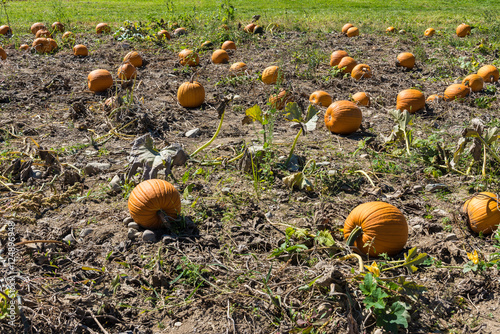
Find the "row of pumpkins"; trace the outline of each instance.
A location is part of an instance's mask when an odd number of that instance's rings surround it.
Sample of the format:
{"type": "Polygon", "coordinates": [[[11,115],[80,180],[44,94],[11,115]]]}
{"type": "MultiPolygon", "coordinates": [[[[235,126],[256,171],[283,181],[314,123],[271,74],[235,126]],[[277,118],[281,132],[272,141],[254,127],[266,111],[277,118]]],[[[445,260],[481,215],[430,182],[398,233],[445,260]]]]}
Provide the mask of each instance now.
{"type": "MultiPolygon", "coordinates": [[[[392,256],[401,252],[407,243],[408,235],[408,226],[405,216],[393,205],[383,202],[366,202],[353,209],[345,221],[343,232],[346,240],[352,239],[352,244],[360,253],[375,256],[385,253],[392,256]]],[[[128,208],[131,216],[136,223],[144,228],[151,229],[162,228],[163,221],[157,213],[161,211],[169,217],[176,219],[181,210],[181,196],[174,186],[165,180],[157,179],[142,181],[132,191],[128,200],[128,208]]],[[[499,198],[494,193],[483,192],[464,202],[462,211],[466,214],[469,226],[475,233],[490,234],[496,230],[500,222],[499,198]]]]}

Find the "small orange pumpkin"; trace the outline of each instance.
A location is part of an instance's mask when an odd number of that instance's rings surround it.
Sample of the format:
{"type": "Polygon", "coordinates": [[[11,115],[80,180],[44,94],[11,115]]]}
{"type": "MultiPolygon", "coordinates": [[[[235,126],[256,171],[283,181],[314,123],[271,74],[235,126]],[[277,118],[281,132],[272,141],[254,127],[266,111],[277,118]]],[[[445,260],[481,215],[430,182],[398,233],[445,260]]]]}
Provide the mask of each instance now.
{"type": "Polygon", "coordinates": [[[166,30],[160,30],[157,34],[157,38],[160,40],[166,39],[169,40],[171,39],[170,33],[166,30]]]}
{"type": "Polygon", "coordinates": [[[0,59],[5,60],[7,57],[7,55],[4,49],[0,46],[0,59]]]}
{"type": "Polygon", "coordinates": [[[330,59],[330,65],[331,67],[336,66],[340,63],[341,59],[349,55],[348,54],[346,51],[342,50],[337,50],[332,53],[330,59]]]}
{"type": "Polygon", "coordinates": [[[289,92],[285,90],[281,90],[279,94],[274,94],[270,96],[269,101],[270,105],[276,109],[277,110],[283,110],[288,102],[293,102],[294,99],[292,94],[289,92]]]}
{"type": "Polygon", "coordinates": [[[33,41],[32,46],[38,53],[45,53],[50,52],[50,46],[49,41],[45,38],[37,38],[33,41]]]}
{"type": "Polygon", "coordinates": [[[433,94],[429,96],[426,100],[426,102],[441,102],[439,101],[443,100],[443,96],[441,95],[433,94]]]}
{"type": "Polygon", "coordinates": [[[119,67],[117,73],[118,78],[122,80],[128,80],[135,79],[137,76],[137,72],[136,67],[129,62],[126,62],[119,67]]]}
{"type": "Polygon", "coordinates": [[[48,44],[49,42],[49,47],[48,52],[51,52],[57,49],[58,46],[56,41],[55,40],[51,38],[47,38],[48,44]]]}
{"type": "Polygon", "coordinates": [[[351,73],[353,69],[357,64],[356,60],[351,57],[347,56],[341,59],[338,65],[337,65],[339,69],[343,69],[343,72],[346,73],[351,73]]]}
{"type": "Polygon", "coordinates": [[[493,65],[485,65],[478,70],[477,74],[483,78],[484,82],[488,83],[492,83],[498,81],[499,79],[499,70],[493,65]]]}
{"type": "Polygon", "coordinates": [[[462,84],[453,84],[446,88],[444,92],[444,100],[447,101],[464,98],[468,95],[469,95],[471,89],[468,87],[462,84]]]}
{"type": "Polygon", "coordinates": [[[39,22],[37,22],[32,25],[30,29],[33,35],[36,35],[37,31],[40,30],[47,30],[44,24],[39,22]]]}
{"type": "Polygon", "coordinates": [[[231,50],[229,49],[236,50],[236,46],[234,42],[232,41],[226,41],[222,44],[221,49],[226,50],[231,50]]]}
{"type": "Polygon", "coordinates": [[[237,62],[233,64],[232,64],[229,70],[232,75],[243,75],[247,69],[247,65],[245,63],[241,62],[237,62]]]}
{"type": "Polygon", "coordinates": [[[462,210],[467,215],[469,227],[476,233],[490,234],[495,231],[500,223],[500,212],[499,208],[500,206],[499,199],[496,194],[489,192],[481,192],[481,193],[466,201],[463,206],[462,210]]]}
{"type": "Polygon", "coordinates": [[[143,64],[143,60],[141,56],[138,52],[134,51],[130,51],[124,58],[123,61],[124,63],[128,62],[132,64],[135,67],[141,67],[143,64]]]}
{"type": "Polygon", "coordinates": [[[64,42],[74,40],[75,38],[73,33],[69,31],[65,32],[61,37],[61,38],[64,42]]]}
{"type": "Polygon", "coordinates": [[[8,36],[12,35],[12,31],[10,27],[7,25],[4,25],[0,26],[0,35],[8,36]]]}
{"type": "Polygon", "coordinates": [[[401,111],[406,110],[410,113],[414,113],[420,110],[425,108],[425,98],[422,92],[415,89],[407,89],[400,92],[397,96],[397,102],[396,109],[401,111]]]}
{"type": "Polygon", "coordinates": [[[359,36],[359,29],[356,27],[352,27],[347,30],[346,34],[348,37],[352,37],[359,36]]]}
{"type": "Polygon", "coordinates": [[[463,79],[462,84],[469,88],[474,92],[480,91],[482,90],[484,85],[484,81],[483,79],[480,75],[476,74],[470,74],[463,79]]]}
{"type": "Polygon", "coordinates": [[[45,37],[46,38],[51,38],[52,34],[48,31],[44,29],[40,29],[40,31],[39,29],[35,35],[35,38],[45,37]]]}
{"type": "Polygon", "coordinates": [[[333,102],[332,98],[327,92],[323,91],[315,91],[310,95],[309,100],[312,104],[320,105],[324,107],[326,107],[330,106],[333,102]]]}
{"type": "Polygon", "coordinates": [[[81,44],[80,44],[73,46],[73,52],[75,56],[80,56],[84,57],[88,56],[88,50],[86,46],[81,44]]]}
{"type": "Polygon", "coordinates": [[[183,35],[187,35],[187,31],[186,28],[182,27],[178,27],[180,28],[175,29],[173,33],[173,36],[177,37],[183,35]]]}
{"type": "Polygon", "coordinates": [[[199,58],[198,54],[193,51],[188,49],[183,49],[179,54],[179,61],[181,65],[186,66],[186,65],[193,66],[198,66],[199,64],[199,58]]]}
{"type": "Polygon", "coordinates": [[[65,30],[65,25],[60,22],[57,21],[55,22],[51,25],[53,31],[55,31],[64,32],[65,30]]]}
{"type": "Polygon", "coordinates": [[[19,49],[25,51],[29,50],[29,45],[25,44],[21,44],[23,45],[20,45],[19,49]]]}
{"type": "Polygon", "coordinates": [[[204,49],[208,49],[212,47],[213,47],[214,44],[210,41],[206,40],[208,41],[206,41],[201,44],[201,48],[204,49]]]}
{"type": "Polygon", "coordinates": [[[358,106],[352,102],[348,101],[336,101],[329,106],[325,113],[325,125],[332,133],[348,135],[358,130],[361,124],[362,120],[362,113],[358,106]]]}
{"type": "Polygon", "coordinates": [[[203,86],[198,82],[191,79],[191,81],[183,83],[179,88],[177,93],[177,97],[179,102],[183,107],[188,108],[196,108],[202,105],[205,99],[205,90],[203,86]]]}
{"type": "Polygon", "coordinates": [[[471,33],[471,27],[468,25],[464,23],[462,23],[456,28],[456,32],[457,36],[462,38],[465,37],[471,33]]]}
{"type": "Polygon", "coordinates": [[[98,23],[96,27],[96,34],[103,34],[110,33],[111,31],[111,29],[107,23],[98,23]]]}
{"type": "Polygon", "coordinates": [[[429,37],[433,36],[435,33],[435,29],[433,28],[427,28],[424,32],[424,36],[429,37]]]}
{"type": "Polygon", "coordinates": [[[352,100],[358,105],[360,105],[368,107],[370,106],[370,99],[369,95],[364,92],[359,92],[357,93],[356,93],[352,96],[352,100]]]}
{"type": "Polygon", "coordinates": [[[353,24],[347,23],[342,27],[342,32],[343,34],[347,34],[348,29],[354,26],[353,24]]]}
{"type": "Polygon", "coordinates": [[[216,64],[227,64],[229,61],[229,57],[228,53],[224,50],[223,49],[219,49],[214,51],[211,58],[213,63],[216,64]]]}
{"type": "MultiPolygon", "coordinates": [[[[358,205],[348,216],[344,224],[344,238],[347,240],[354,231],[357,226],[361,229],[360,234],[352,243],[360,253],[372,256],[377,256],[383,253],[386,253],[391,256],[395,255],[402,251],[408,239],[408,225],[406,219],[399,209],[392,205],[384,202],[368,202],[358,205]]],[[[356,235],[351,236],[351,238],[355,237],[356,235]]]]}
{"type": "Polygon", "coordinates": [[[386,33],[395,33],[395,28],[392,26],[391,26],[386,29],[386,33]]]}
{"type": "Polygon", "coordinates": [[[408,69],[412,69],[414,67],[415,63],[415,57],[412,53],[406,52],[402,52],[404,53],[400,53],[397,57],[396,66],[400,67],[404,67],[408,69]]]}
{"type": "Polygon", "coordinates": [[[277,82],[280,72],[280,70],[278,66],[268,66],[262,73],[262,82],[268,85],[274,84],[277,82]]]}
{"type": "Polygon", "coordinates": [[[372,76],[372,74],[370,66],[366,64],[358,64],[353,68],[351,72],[351,76],[356,80],[359,80],[363,78],[371,78],[372,76]]]}
{"type": "Polygon", "coordinates": [[[245,26],[244,31],[249,33],[253,33],[255,28],[257,25],[253,23],[252,23],[245,26]]]}
{"type": "Polygon", "coordinates": [[[145,228],[160,228],[162,225],[162,221],[157,212],[161,211],[170,217],[176,219],[181,211],[181,203],[180,194],[173,185],[166,181],[158,179],[151,179],[142,182],[133,189],[128,200],[128,208],[131,216],[137,224],[145,228]]]}
{"type": "Polygon", "coordinates": [[[113,80],[110,72],[104,69],[97,69],[89,73],[87,81],[89,90],[95,92],[102,92],[110,88],[113,84],[113,80]]]}

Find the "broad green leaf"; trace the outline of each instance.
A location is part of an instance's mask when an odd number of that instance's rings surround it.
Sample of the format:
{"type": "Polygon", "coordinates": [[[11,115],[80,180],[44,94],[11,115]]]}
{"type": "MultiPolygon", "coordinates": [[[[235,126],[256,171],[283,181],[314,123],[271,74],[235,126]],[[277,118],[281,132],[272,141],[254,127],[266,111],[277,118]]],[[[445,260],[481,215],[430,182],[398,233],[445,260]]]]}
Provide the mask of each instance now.
{"type": "Polygon", "coordinates": [[[424,262],[427,257],[427,254],[425,253],[418,254],[418,253],[415,246],[414,248],[410,249],[408,253],[408,254],[403,255],[405,256],[405,261],[402,265],[409,269],[411,273],[416,272],[418,268],[416,266],[424,262]]]}
{"type": "Polygon", "coordinates": [[[318,244],[328,247],[335,245],[335,241],[334,241],[333,237],[329,231],[325,230],[319,232],[317,238],[318,244]]]}
{"type": "Polygon", "coordinates": [[[264,120],[263,119],[263,113],[259,105],[254,105],[254,106],[246,110],[246,115],[242,121],[242,125],[249,124],[256,121],[260,122],[262,124],[264,120]]]}
{"type": "Polygon", "coordinates": [[[284,115],[286,120],[299,123],[304,121],[301,110],[299,108],[297,103],[295,102],[288,102],[286,106],[284,111],[284,115]]]}
{"type": "Polygon", "coordinates": [[[399,301],[393,303],[390,308],[391,314],[395,315],[396,319],[392,320],[391,323],[403,326],[405,328],[409,327],[408,326],[408,322],[410,319],[410,315],[408,311],[410,307],[404,303],[399,301]]]}
{"type": "Polygon", "coordinates": [[[319,110],[318,110],[314,105],[310,104],[307,110],[306,117],[304,121],[305,122],[307,123],[308,122],[317,114],[319,110]]]}

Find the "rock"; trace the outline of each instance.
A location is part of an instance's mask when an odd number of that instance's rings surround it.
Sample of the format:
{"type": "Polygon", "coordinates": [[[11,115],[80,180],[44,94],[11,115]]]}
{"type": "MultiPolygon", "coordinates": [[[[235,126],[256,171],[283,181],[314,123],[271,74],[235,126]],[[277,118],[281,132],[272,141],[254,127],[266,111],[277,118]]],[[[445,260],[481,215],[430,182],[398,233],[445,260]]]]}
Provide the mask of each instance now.
{"type": "Polygon", "coordinates": [[[110,188],[114,191],[116,192],[120,192],[121,190],[121,182],[122,184],[120,177],[117,175],[115,175],[109,184],[110,188]]]}
{"type": "Polygon", "coordinates": [[[445,241],[457,241],[458,239],[457,235],[453,233],[449,233],[451,234],[447,234],[445,238],[445,241]]]}
{"type": "Polygon", "coordinates": [[[415,232],[418,233],[422,232],[423,230],[423,229],[422,225],[416,224],[418,225],[415,225],[412,227],[415,232]]]}
{"type": "Polygon", "coordinates": [[[233,100],[236,100],[241,99],[241,96],[239,95],[234,95],[233,98],[233,100]]]}
{"type": "Polygon", "coordinates": [[[413,191],[416,192],[421,192],[423,189],[424,188],[420,185],[416,185],[413,187],[413,191]]]}
{"type": "Polygon", "coordinates": [[[41,179],[42,177],[42,172],[40,170],[32,169],[32,173],[31,176],[35,179],[41,179]]]}
{"type": "Polygon", "coordinates": [[[133,222],[128,223],[128,228],[133,228],[131,229],[139,230],[140,228],[140,227],[137,223],[132,221],[133,222]]]}
{"type": "Polygon", "coordinates": [[[448,212],[445,211],[441,209],[436,209],[432,211],[432,214],[438,217],[447,217],[449,216],[448,212]]]}
{"type": "Polygon", "coordinates": [[[176,327],[178,327],[182,326],[182,322],[178,322],[174,323],[175,328],[176,327]]]}
{"type": "Polygon", "coordinates": [[[328,176],[333,176],[337,174],[337,170],[330,170],[327,172],[328,176]]]}
{"type": "Polygon", "coordinates": [[[84,170],[85,174],[90,176],[93,175],[99,174],[108,170],[111,168],[111,164],[107,163],[104,163],[92,162],[87,164],[84,168],[84,170]]]}
{"type": "Polygon", "coordinates": [[[128,229],[128,233],[127,235],[130,240],[135,240],[138,236],[141,233],[136,230],[132,228],[130,228],[128,229]]]}
{"type": "Polygon", "coordinates": [[[92,233],[93,231],[93,229],[91,228],[85,228],[80,231],[80,237],[83,238],[88,235],[92,233]]]}
{"type": "Polygon", "coordinates": [[[156,236],[154,232],[150,230],[146,230],[143,232],[142,239],[143,241],[148,242],[155,242],[156,240],[156,236]]]}
{"type": "Polygon", "coordinates": [[[448,189],[447,185],[439,183],[435,183],[437,184],[429,184],[425,186],[425,191],[430,192],[435,192],[441,190],[448,190],[448,189]]]}
{"type": "Polygon", "coordinates": [[[221,191],[223,195],[227,195],[231,193],[231,188],[229,187],[225,187],[221,189],[221,191]]]}
{"type": "Polygon", "coordinates": [[[185,133],[185,136],[189,138],[192,138],[198,136],[201,132],[202,131],[198,128],[197,128],[190,130],[185,133]]]}
{"type": "Polygon", "coordinates": [[[63,242],[65,242],[69,244],[71,244],[76,243],[76,239],[70,234],[66,235],[63,239],[63,242]]]}
{"type": "Polygon", "coordinates": [[[267,212],[265,215],[266,218],[270,218],[274,216],[273,215],[272,212],[267,212]]]}
{"type": "Polygon", "coordinates": [[[127,226],[128,226],[129,223],[134,222],[133,218],[131,217],[126,217],[123,221],[124,225],[127,226]]]}
{"type": "Polygon", "coordinates": [[[181,205],[184,206],[190,206],[192,204],[192,200],[186,199],[181,199],[181,205]]]}
{"type": "Polygon", "coordinates": [[[367,154],[362,154],[358,157],[360,157],[360,159],[364,159],[369,157],[369,155],[367,154]]]}

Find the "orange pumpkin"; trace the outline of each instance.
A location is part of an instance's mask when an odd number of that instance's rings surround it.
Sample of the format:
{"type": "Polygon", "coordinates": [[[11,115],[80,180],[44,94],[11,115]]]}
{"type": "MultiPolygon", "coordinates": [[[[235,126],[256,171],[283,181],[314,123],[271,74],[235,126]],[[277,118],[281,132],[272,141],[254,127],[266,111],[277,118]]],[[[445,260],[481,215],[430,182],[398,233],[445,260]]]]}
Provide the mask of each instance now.
{"type": "Polygon", "coordinates": [[[346,23],[342,28],[342,32],[343,34],[347,34],[348,29],[354,26],[352,25],[354,24],[346,23]]]}
{"type": "Polygon", "coordinates": [[[444,92],[444,100],[447,101],[464,98],[469,94],[471,89],[468,87],[462,84],[453,84],[446,88],[444,92]]]}
{"type": "Polygon", "coordinates": [[[326,107],[330,106],[333,102],[331,97],[327,92],[323,91],[315,91],[310,95],[309,100],[312,104],[321,105],[321,106],[326,107]]]}
{"type": "Polygon", "coordinates": [[[171,38],[171,37],[168,31],[166,30],[160,30],[157,34],[157,38],[161,40],[164,39],[170,40],[171,38]]]}
{"type": "Polygon", "coordinates": [[[4,49],[0,46],[0,59],[5,60],[7,57],[7,55],[4,49]]]}
{"type": "Polygon", "coordinates": [[[224,50],[223,49],[219,49],[214,51],[211,58],[213,63],[216,64],[225,64],[229,62],[229,57],[228,53],[224,50]]]}
{"type": "Polygon", "coordinates": [[[122,80],[128,80],[135,79],[137,76],[137,71],[135,66],[128,62],[123,64],[118,68],[117,74],[118,78],[122,80]]]}
{"type": "Polygon", "coordinates": [[[53,31],[55,31],[64,32],[65,28],[65,26],[60,22],[54,22],[51,26],[53,31]]]}
{"type": "Polygon", "coordinates": [[[337,65],[339,69],[343,69],[343,72],[346,73],[351,73],[353,69],[357,64],[356,60],[351,57],[347,56],[341,59],[338,65],[337,65]]]}
{"type": "Polygon", "coordinates": [[[39,22],[37,22],[32,25],[30,29],[33,35],[36,35],[37,31],[40,30],[47,30],[44,24],[39,22]]]}
{"type": "Polygon", "coordinates": [[[443,96],[435,94],[431,95],[425,100],[428,102],[440,102],[443,98],[443,96]]]}
{"type": "Polygon", "coordinates": [[[75,38],[73,33],[69,31],[65,32],[61,37],[61,38],[63,41],[64,42],[74,40],[75,38]]]}
{"type": "Polygon", "coordinates": [[[395,32],[395,28],[392,26],[391,26],[386,29],[386,33],[393,33],[395,32]]]}
{"type": "Polygon", "coordinates": [[[500,206],[499,199],[496,194],[489,192],[481,192],[481,193],[466,201],[463,206],[463,212],[467,215],[469,227],[476,233],[490,234],[495,231],[500,223],[500,212],[499,208],[500,206]]]}
{"type": "Polygon", "coordinates": [[[203,86],[198,82],[194,81],[190,81],[182,84],[179,88],[177,93],[177,97],[179,102],[183,107],[190,108],[196,108],[202,105],[205,99],[205,91],[203,86]]]}
{"type": "Polygon", "coordinates": [[[352,96],[352,100],[358,105],[360,105],[368,107],[370,106],[370,99],[369,95],[364,92],[358,92],[352,96]]]}
{"type": "Polygon", "coordinates": [[[361,111],[357,105],[349,101],[336,101],[329,106],[325,113],[325,125],[332,133],[348,135],[358,130],[361,124],[362,120],[362,115],[361,111]]]}
{"type": "Polygon", "coordinates": [[[199,64],[199,58],[198,54],[188,49],[183,49],[179,54],[179,61],[181,65],[186,66],[184,65],[194,66],[198,66],[199,64]]]}
{"type": "Polygon", "coordinates": [[[222,44],[221,49],[226,50],[233,49],[231,50],[236,50],[236,46],[234,42],[232,41],[226,41],[222,44]]]}
{"type": "Polygon", "coordinates": [[[360,235],[353,241],[353,245],[363,254],[368,254],[371,256],[377,256],[383,253],[386,253],[391,256],[395,255],[402,251],[408,239],[408,225],[406,219],[399,209],[390,204],[383,202],[367,202],[356,207],[348,216],[344,224],[344,238],[348,239],[355,228],[358,227],[361,229],[360,235]]]}
{"type": "Polygon", "coordinates": [[[212,42],[207,40],[208,41],[206,41],[201,44],[201,48],[204,49],[208,49],[212,47],[213,47],[213,43],[212,42]]]}
{"type": "Polygon", "coordinates": [[[292,94],[289,92],[285,90],[281,90],[279,94],[274,94],[270,96],[269,101],[270,105],[276,109],[279,110],[283,110],[288,102],[293,102],[294,99],[292,94]]]}
{"type": "Polygon", "coordinates": [[[249,23],[246,27],[245,25],[244,31],[248,32],[249,33],[253,33],[256,26],[256,24],[252,23],[250,25],[249,23]]]}
{"type": "Polygon", "coordinates": [[[232,64],[229,70],[232,75],[243,75],[245,72],[247,68],[247,66],[245,63],[241,62],[237,62],[233,64],[232,64]]]}
{"type": "Polygon", "coordinates": [[[110,72],[104,69],[98,69],[89,73],[87,81],[89,90],[95,92],[102,92],[110,88],[113,84],[113,80],[110,72]]]}
{"type": "Polygon", "coordinates": [[[111,29],[107,23],[99,23],[96,27],[96,33],[99,34],[103,34],[110,33],[111,31],[111,29]]]}
{"type": "Polygon", "coordinates": [[[462,82],[462,84],[469,88],[474,92],[480,91],[482,90],[484,85],[484,81],[482,77],[477,74],[471,74],[467,76],[466,76],[462,82]]]}
{"type": "Polygon", "coordinates": [[[180,28],[175,29],[173,33],[174,36],[177,37],[183,35],[187,35],[187,31],[186,28],[182,27],[178,27],[180,28]]]}
{"type": "Polygon", "coordinates": [[[332,53],[330,59],[330,65],[331,67],[336,66],[340,63],[341,59],[349,55],[348,54],[346,51],[342,50],[337,50],[332,53]]]}
{"type": "Polygon", "coordinates": [[[488,83],[492,83],[498,81],[499,79],[499,69],[492,65],[485,65],[479,69],[477,74],[483,78],[484,82],[488,83]]]}
{"type": "Polygon", "coordinates": [[[21,45],[20,45],[19,49],[25,51],[29,50],[29,46],[27,44],[23,44],[21,45]]]}
{"type": "Polygon", "coordinates": [[[359,80],[363,78],[371,78],[372,76],[372,74],[370,66],[366,64],[358,64],[353,68],[351,72],[351,76],[356,80],[359,80]]]}
{"type": "Polygon", "coordinates": [[[73,52],[75,56],[84,56],[82,57],[88,56],[88,50],[86,46],[81,44],[80,44],[73,46],[73,52]]]}
{"type": "Polygon", "coordinates": [[[352,37],[359,36],[359,29],[356,27],[352,27],[347,30],[346,34],[348,37],[352,37]]]}
{"type": "Polygon", "coordinates": [[[50,38],[47,38],[48,44],[49,42],[49,47],[48,52],[51,52],[58,48],[57,42],[54,39],[50,38]]]}
{"type": "Polygon", "coordinates": [[[0,26],[0,35],[8,36],[12,35],[12,31],[10,27],[7,25],[4,25],[0,26]]]}
{"type": "Polygon", "coordinates": [[[280,70],[278,66],[268,66],[262,73],[262,79],[263,83],[270,85],[276,83],[278,79],[280,72],[280,70]]]}
{"type": "Polygon", "coordinates": [[[39,29],[35,35],[35,38],[45,37],[46,38],[51,38],[52,34],[48,31],[44,29],[40,29],[40,31],[39,29]]]}
{"type": "Polygon", "coordinates": [[[50,46],[49,41],[45,38],[37,38],[33,41],[32,46],[38,53],[45,53],[50,52],[50,46]]]}
{"type": "Polygon", "coordinates": [[[456,33],[458,37],[465,37],[471,33],[471,28],[469,25],[462,23],[456,29],[456,33]]]}
{"type": "Polygon", "coordinates": [[[433,28],[427,28],[424,32],[424,36],[429,37],[433,36],[435,33],[435,29],[433,28]]]}
{"type": "Polygon", "coordinates": [[[176,219],[181,211],[181,203],[180,194],[173,185],[166,181],[158,179],[152,179],[141,182],[133,189],[129,197],[128,204],[128,208],[131,216],[137,224],[145,228],[158,228],[162,227],[162,221],[158,214],[160,210],[169,217],[176,219]]]}
{"type": "Polygon", "coordinates": [[[138,52],[134,51],[130,51],[124,58],[123,61],[124,63],[128,62],[132,64],[135,67],[141,67],[143,64],[143,60],[141,56],[138,52]]]}
{"type": "Polygon", "coordinates": [[[400,53],[397,57],[396,66],[400,67],[404,67],[408,69],[412,69],[414,67],[415,63],[415,56],[412,54],[408,52],[402,52],[404,53],[400,53]]]}
{"type": "Polygon", "coordinates": [[[407,89],[400,92],[397,96],[397,102],[396,109],[401,111],[406,110],[410,113],[414,113],[420,110],[425,108],[425,98],[422,92],[415,89],[407,89]]]}

